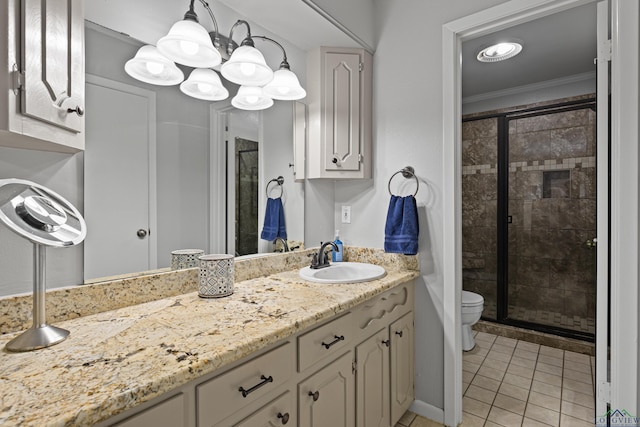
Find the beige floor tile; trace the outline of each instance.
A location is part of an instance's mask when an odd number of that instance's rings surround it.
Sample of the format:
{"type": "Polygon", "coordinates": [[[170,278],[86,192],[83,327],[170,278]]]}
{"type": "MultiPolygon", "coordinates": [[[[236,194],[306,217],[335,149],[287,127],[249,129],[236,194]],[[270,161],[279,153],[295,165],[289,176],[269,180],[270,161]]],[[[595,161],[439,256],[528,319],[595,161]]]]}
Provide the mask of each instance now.
{"type": "Polygon", "coordinates": [[[480,417],[482,418],[486,418],[491,408],[491,405],[465,396],[463,399],[463,411],[480,417]]]}
{"type": "Polygon", "coordinates": [[[525,417],[553,426],[559,426],[559,413],[530,403],[528,403],[525,413],[525,417]]]}
{"type": "Polygon", "coordinates": [[[491,346],[491,351],[494,351],[507,354],[512,355],[514,351],[514,348],[500,344],[494,343],[492,347],[491,346]]]}
{"type": "Polygon", "coordinates": [[[483,427],[485,422],[485,418],[482,418],[475,415],[464,412],[463,411],[462,425],[465,427],[483,427]]]}
{"type": "Polygon", "coordinates": [[[499,371],[504,372],[506,371],[509,365],[509,363],[504,361],[492,359],[488,356],[485,360],[482,365],[483,367],[485,366],[499,371]]]}
{"type": "Polygon", "coordinates": [[[581,372],[587,374],[591,374],[592,372],[592,367],[589,365],[587,365],[579,363],[574,363],[569,361],[565,361],[565,363],[564,368],[567,369],[576,371],[581,372]]]}
{"type": "Polygon", "coordinates": [[[529,368],[511,364],[507,369],[507,373],[527,378],[533,378],[534,370],[533,368],[529,368]]]}
{"type": "Polygon", "coordinates": [[[471,372],[465,371],[463,370],[462,374],[462,378],[463,382],[471,382],[475,376],[475,374],[471,372]]]}
{"type": "Polygon", "coordinates": [[[463,396],[465,394],[467,390],[470,385],[470,383],[468,382],[464,382],[463,380],[462,385],[462,392],[463,396]]]}
{"type": "Polygon", "coordinates": [[[560,414],[560,427],[592,427],[594,426],[593,422],[589,422],[578,419],[565,414],[560,414]]]}
{"type": "Polygon", "coordinates": [[[478,374],[495,380],[500,381],[502,380],[505,374],[504,371],[502,371],[485,366],[481,366],[477,373],[478,374]]]}
{"type": "Polygon", "coordinates": [[[500,424],[495,423],[491,421],[486,421],[486,424],[485,422],[484,427],[506,427],[500,424]]]}
{"type": "Polygon", "coordinates": [[[497,351],[491,350],[487,355],[485,361],[490,359],[493,360],[497,360],[508,363],[511,361],[512,356],[509,354],[497,351]]]}
{"type": "Polygon", "coordinates": [[[558,412],[560,412],[560,404],[561,400],[558,398],[546,395],[535,391],[531,391],[529,396],[528,403],[534,404],[538,406],[558,412]]]}
{"type": "Polygon", "coordinates": [[[572,403],[578,404],[590,408],[595,408],[595,400],[593,395],[584,394],[576,391],[570,390],[565,388],[562,392],[562,400],[572,403]]]}
{"type": "Polygon", "coordinates": [[[406,411],[403,415],[398,422],[400,425],[409,427],[411,423],[416,417],[416,414],[410,411],[406,411]]]}
{"type": "Polygon", "coordinates": [[[465,396],[478,400],[485,403],[492,404],[496,396],[496,392],[480,387],[474,385],[470,385],[465,394],[465,396]]]}
{"type": "Polygon", "coordinates": [[[538,358],[538,362],[549,364],[554,366],[563,367],[564,363],[563,359],[561,358],[544,355],[540,355],[538,358]]]}
{"type": "Polygon", "coordinates": [[[411,427],[443,427],[443,424],[437,422],[420,416],[417,416],[413,421],[410,426],[411,427]]]}
{"type": "Polygon", "coordinates": [[[529,393],[529,389],[519,387],[514,385],[503,382],[499,389],[499,393],[521,400],[525,402],[527,401],[529,393]]]}
{"type": "Polygon", "coordinates": [[[518,414],[493,406],[487,418],[487,420],[506,427],[520,426],[522,421],[523,416],[518,414]]]}
{"type": "Polygon", "coordinates": [[[483,332],[479,332],[475,335],[475,339],[479,341],[483,341],[493,343],[497,338],[497,336],[493,334],[483,332]]]}
{"type": "Polygon", "coordinates": [[[536,365],[536,370],[559,376],[562,376],[563,371],[562,367],[549,364],[538,361],[536,365]]]}
{"type": "Polygon", "coordinates": [[[564,358],[564,350],[546,346],[541,346],[539,352],[542,356],[543,355],[559,358],[564,358]]]}
{"type": "Polygon", "coordinates": [[[522,427],[547,427],[550,425],[545,423],[525,417],[523,420],[522,427]]]}
{"type": "Polygon", "coordinates": [[[540,346],[539,344],[532,343],[525,341],[523,341],[519,340],[515,348],[538,353],[540,346]]]}
{"type": "Polygon", "coordinates": [[[493,403],[493,406],[521,415],[523,415],[525,410],[526,402],[503,394],[497,394],[495,399],[493,403]]]}
{"type": "Polygon", "coordinates": [[[511,338],[504,337],[500,336],[498,336],[495,341],[496,344],[500,344],[508,347],[515,348],[518,342],[518,340],[511,338]]]}
{"type": "Polygon", "coordinates": [[[535,361],[538,359],[538,352],[536,352],[525,350],[518,348],[517,347],[512,356],[516,356],[535,361]]]}
{"type": "Polygon", "coordinates": [[[558,398],[562,398],[562,391],[563,391],[561,386],[557,386],[534,380],[531,386],[531,390],[540,393],[553,397],[558,398]]]}
{"type": "Polygon", "coordinates": [[[481,375],[476,375],[471,383],[471,384],[493,391],[497,391],[500,386],[500,381],[485,377],[481,375]]]}
{"type": "Polygon", "coordinates": [[[564,355],[565,362],[579,363],[584,364],[590,366],[591,363],[590,356],[588,355],[578,353],[569,351],[565,351],[565,357],[564,355]]]}
{"type": "Polygon", "coordinates": [[[466,361],[464,361],[463,364],[463,371],[470,372],[475,374],[477,372],[481,365],[479,364],[474,363],[466,361]]]}
{"type": "Polygon", "coordinates": [[[463,364],[469,362],[481,365],[484,360],[484,358],[486,357],[475,354],[465,354],[467,353],[463,354],[463,364]]]}
{"type": "Polygon", "coordinates": [[[507,373],[504,377],[503,382],[523,388],[529,389],[531,385],[531,379],[507,373]]]}
{"type": "Polygon", "coordinates": [[[562,385],[563,390],[565,389],[579,392],[585,394],[594,395],[593,386],[582,382],[567,378],[564,378],[562,385]]]}
{"type": "Polygon", "coordinates": [[[478,356],[483,358],[488,354],[490,346],[490,344],[483,344],[487,347],[484,347],[476,342],[476,345],[471,350],[467,351],[464,352],[464,355],[473,355],[478,356]]]}
{"type": "Polygon", "coordinates": [[[565,401],[562,401],[561,408],[561,413],[566,414],[584,421],[592,422],[595,418],[595,412],[593,408],[589,408],[584,406],[569,402],[565,401]]]}
{"type": "Polygon", "coordinates": [[[563,378],[569,379],[577,381],[582,382],[589,385],[593,384],[591,374],[589,373],[587,374],[579,372],[569,369],[564,369],[563,374],[563,378]]]}
{"type": "Polygon", "coordinates": [[[538,381],[557,386],[561,386],[562,384],[562,378],[563,377],[539,371],[535,371],[533,379],[537,381],[538,381]]]}
{"type": "Polygon", "coordinates": [[[511,358],[510,362],[511,364],[528,368],[535,368],[536,366],[536,362],[535,360],[527,359],[515,355],[511,358]]]}

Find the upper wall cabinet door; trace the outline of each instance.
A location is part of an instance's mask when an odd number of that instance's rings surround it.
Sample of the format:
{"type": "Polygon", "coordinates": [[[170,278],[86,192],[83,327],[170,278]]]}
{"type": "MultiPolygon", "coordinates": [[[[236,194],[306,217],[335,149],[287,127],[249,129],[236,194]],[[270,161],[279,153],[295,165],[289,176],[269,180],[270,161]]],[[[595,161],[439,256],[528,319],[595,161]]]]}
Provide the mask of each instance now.
{"type": "Polygon", "coordinates": [[[308,67],[309,137],[309,151],[308,178],[371,178],[371,124],[372,56],[363,49],[351,48],[323,48],[309,54],[308,67]]]}
{"type": "Polygon", "coordinates": [[[0,99],[0,146],[73,153],[84,149],[84,25],[82,0],[6,0],[0,8],[0,18],[9,30],[0,34],[0,41],[8,50],[8,66],[0,72],[0,77],[6,82],[0,86],[4,93],[0,99]]]}
{"type": "Polygon", "coordinates": [[[22,16],[23,20],[22,37],[22,44],[24,80],[21,109],[24,114],[76,132],[83,131],[84,97],[83,36],[82,1],[58,0],[23,0],[22,16]]]}

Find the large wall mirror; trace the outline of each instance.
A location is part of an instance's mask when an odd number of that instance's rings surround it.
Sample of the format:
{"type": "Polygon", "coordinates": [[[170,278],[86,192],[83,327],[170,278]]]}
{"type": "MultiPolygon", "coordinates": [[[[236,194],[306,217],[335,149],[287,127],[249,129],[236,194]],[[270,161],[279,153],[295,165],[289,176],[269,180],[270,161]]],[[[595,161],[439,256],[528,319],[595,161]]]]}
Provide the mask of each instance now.
{"type": "MultiPolygon", "coordinates": [[[[85,7],[86,28],[87,118],[86,152],[73,155],[4,148],[0,148],[0,176],[28,179],[54,189],[82,209],[88,224],[88,240],[80,247],[51,251],[48,257],[47,283],[49,288],[80,284],[100,278],[169,267],[171,250],[193,248],[212,253],[236,253],[235,238],[227,231],[235,227],[235,188],[227,175],[235,173],[235,167],[229,167],[229,150],[235,150],[236,137],[254,141],[258,147],[254,214],[255,228],[261,230],[266,199],[266,183],[282,175],[288,238],[304,242],[304,181],[295,179],[293,172],[293,101],[277,101],[271,109],[245,114],[230,107],[230,100],[212,103],[187,97],[176,87],[159,87],[138,82],[125,74],[123,67],[143,43],[155,43],[187,10],[189,2],[139,0],[135,2],[116,0],[108,2],[86,2],[85,7]]],[[[301,37],[295,44],[260,26],[259,18],[243,16],[219,2],[209,2],[224,35],[237,19],[249,19],[254,35],[266,35],[277,39],[286,49],[289,62],[304,86],[306,78],[306,50],[319,45],[353,45],[352,41],[329,24],[325,31],[308,31],[316,39],[301,37]],[[318,34],[325,34],[326,40],[317,40],[318,34]]],[[[32,284],[32,247],[0,228],[0,296],[30,291],[32,284]]],[[[271,68],[278,68],[282,53],[274,46],[265,45],[262,50],[271,68]]],[[[196,10],[204,27],[212,27],[206,12],[196,1],[196,10]]],[[[308,7],[306,15],[315,28],[324,20],[308,7]]],[[[272,242],[258,240],[256,252],[273,251],[272,242]]],[[[299,23],[307,19],[297,12],[299,23]]],[[[237,89],[230,87],[231,97],[237,89]]]]}

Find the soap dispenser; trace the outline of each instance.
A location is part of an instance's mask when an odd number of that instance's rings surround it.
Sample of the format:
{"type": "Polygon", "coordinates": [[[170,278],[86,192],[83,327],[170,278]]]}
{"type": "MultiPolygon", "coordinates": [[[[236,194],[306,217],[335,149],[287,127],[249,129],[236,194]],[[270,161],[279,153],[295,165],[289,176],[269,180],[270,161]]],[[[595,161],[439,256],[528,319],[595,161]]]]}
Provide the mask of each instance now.
{"type": "Polygon", "coordinates": [[[333,243],[337,246],[339,250],[337,251],[332,251],[332,261],[335,262],[342,262],[343,260],[343,244],[339,237],[339,230],[336,230],[334,242],[333,243]]]}

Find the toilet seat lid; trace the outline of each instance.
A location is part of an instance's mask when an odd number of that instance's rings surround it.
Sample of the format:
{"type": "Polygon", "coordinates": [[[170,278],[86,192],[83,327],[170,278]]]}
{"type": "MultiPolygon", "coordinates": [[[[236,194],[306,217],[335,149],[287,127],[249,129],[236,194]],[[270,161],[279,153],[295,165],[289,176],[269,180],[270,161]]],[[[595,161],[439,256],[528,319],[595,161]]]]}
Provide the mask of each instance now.
{"type": "Polygon", "coordinates": [[[484,300],[484,298],[480,295],[479,294],[463,290],[462,293],[462,304],[465,305],[476,305],[483,304],[484,300]]]}

